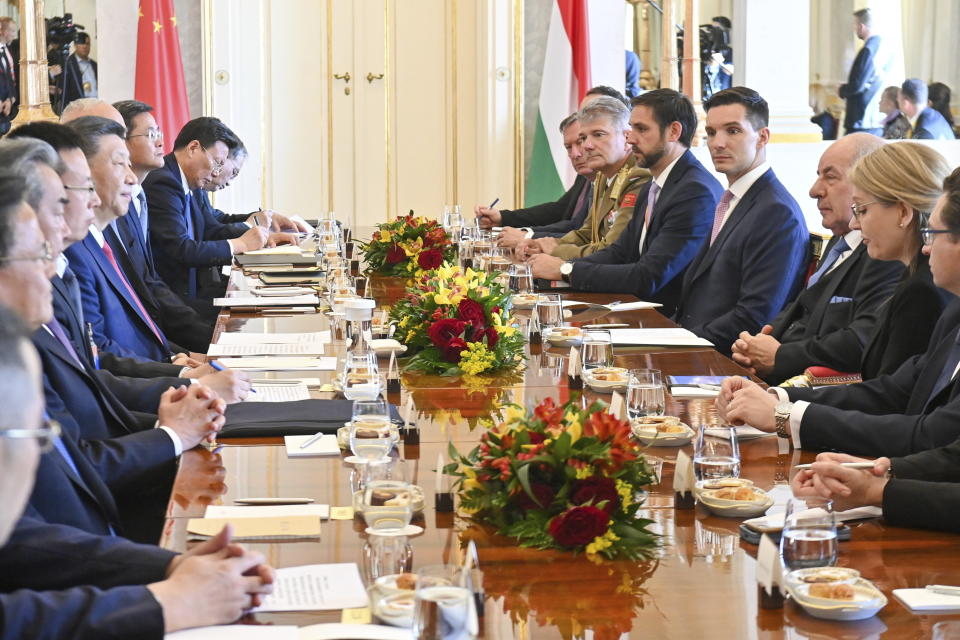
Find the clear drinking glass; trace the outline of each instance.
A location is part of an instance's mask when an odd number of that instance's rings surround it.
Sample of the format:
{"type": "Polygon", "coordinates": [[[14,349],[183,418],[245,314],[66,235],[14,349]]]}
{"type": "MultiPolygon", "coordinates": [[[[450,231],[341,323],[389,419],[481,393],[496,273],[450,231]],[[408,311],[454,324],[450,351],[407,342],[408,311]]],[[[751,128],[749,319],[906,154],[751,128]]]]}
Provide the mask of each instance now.
{"type": "Polygon", "coordinates": [[[836,565],[838,554],[836,519],[831,500],[817,497],[793,498],[787,502],[780,546],[781,557],[785,567],[790,570],[805,568],[836,565]]]}
{"type": "Polygon", "coordinates": [[[471,591],[467,587],[466,574],[461,567],[441,565],[425,566],[417,572],[417,578],[413,624],[413,635],[418,640],[468,640],[475,637],[478,631],[478,625],[471,591]]]}
{"type": "Polygon", "coordinates": [[[525,294],[533,292],[533,279],[529,264],[511,264],[508,271],[509,277],[509,287],[511,292],[515,294],[525,294]]]}
{"type": "Polygon", "coordinates": [[[353,416],[350,428],[350,443],[351,451],[358,457],[370,460],[377,460],[381,459],[389,454],[393,445],[387,404],[383,399],[368,401],[354,401],[353,406],[353,416]]]}
{"type": "Polygon", "coordinates": [[[389,459],[371,460],[364,468],[363,516],[368,528],[383,533],[397,533],[409,525],[413,512],[413,495],[410,484],[406,482],[402,462],[389,459]]]}
{"type": "Polygon", "coordinates": [[[382,576],[410,572],[413,560],[413,550],[406,536],[389,536],[372,534],[368,539],[363,548],[362,563],[365,577],[369,584],[382,576]]]}
{"type": "Polygon", "coordinates": [[[729,438],[710,436],[706,434],[707,426],[701,426],[695,443],[694,460],[695,472],[698,480],[703,480],[728,477],[739,477],[740,469],[740,456],[737,438],[735,429],[729,428],[729,438]]]}
{"type": "Polygon", "coordinates": [[[626,400],[628,416],[631,420],[646,416],[660,416],[664,414],[665,406],[665,397],[661,371],[654,369],[636,369],[630,371],[626,400]]]}
{"type": "Polygon", "coordinates": [[[535,309],[538,327],[541,334],[546,334],[549,330],[563,325],[561,299],[559,294],[543,294],[539,296],[535,309]]]}
{"type": "Polygon", "coordinates": [[[581,347],[581,358],[582,366],[585,371],[602,367],[609,367],[613,365],[613,357],[612,340],[610,331],[606,330],[593,330],[583,332],[583,339],[581,347]]]}
{"type": "Polygon", "coordinates": [[[349,400],[365,400],[370,401],[379,399],[381,389],[381,381],[376,356],[372,351],[355,353],[351,352],[347,354],[341,382],[344,396],[349,400]]]}
{"type": "Polygon", "coordinates": [[[464,226],[464,222],[459,205],[446,205],[442,220],[442,226],[447,232],[452,241],[455,243],[459,241],[461,232],[464,226]]]}

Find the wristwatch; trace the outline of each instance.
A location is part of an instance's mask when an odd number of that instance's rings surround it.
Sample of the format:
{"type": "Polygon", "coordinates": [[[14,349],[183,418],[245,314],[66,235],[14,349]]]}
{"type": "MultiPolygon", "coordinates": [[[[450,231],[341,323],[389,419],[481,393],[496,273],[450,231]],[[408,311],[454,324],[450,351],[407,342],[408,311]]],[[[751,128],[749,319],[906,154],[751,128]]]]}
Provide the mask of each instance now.
{"type": "Polygon", "coordinates": [[[563,281],[569,283],[573,267],[573,263],[570,261],[566,261],[560,266],[559,270],[563,281]]]}
{"type": "Polygon", "coordinates": [[[779,438],[790,439],[789,426],[789,422],[791,413],[793,406],[793,402],[781,402],[775,406],[774,413],[776,430],[776,434],[779,438]]]}

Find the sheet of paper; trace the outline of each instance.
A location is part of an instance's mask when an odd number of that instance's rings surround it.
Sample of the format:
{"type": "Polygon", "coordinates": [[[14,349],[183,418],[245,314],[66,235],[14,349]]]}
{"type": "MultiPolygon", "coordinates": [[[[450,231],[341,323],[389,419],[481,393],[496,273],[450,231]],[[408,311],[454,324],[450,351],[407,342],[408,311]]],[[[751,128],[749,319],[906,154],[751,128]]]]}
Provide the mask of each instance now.
{"type": "Polygon", "coordinates": [[[249,345],[272,344],[313,343],[330,343],[330,330],[314,332],[298,333],[269,333],[237,332],[221,333],[216,344],[221,345],[249,345]]]}
{"type": "Polygon", "coordinates": [[[218,361],[224,366],[229,368],[252,371],[302,371],[321,370],[332,371],[336,369],[337,363],[337,358],[333,356],[316,358],[304,357],[248,357],[222,358],[218,361]]]}
{"type": "Polygon", "coordinates": [[[614,391],[611,397],[608,413],[619,419],[625,419],[626,414],[624,400],[623,396],[619,392],[614,391]]]}
{"type": "Polygon", "coordinates": [[[697,388],[699,387],[679,386],[671,386],[670,389],[671,396],[678,398],[712,398],[719,395],[719,391],[697,388]]]}
{"type": "Polygon", "coordinates": [[[295,386],[302,383],[308,387],[321,387],[323,384],[319,378],[311,377],[270,378],[264,377],[254,377],[250,379],[254,385],[260,384],[264,384],[277,386],[282,385],[290,385],[295,386]]]}
{"type": "Polygon", "coordinates": [[[207,518],[190,518],[187,523],[187,531],[191,539],[211,537],[215,535],[228,523],[232,525],[234,530],[234,539],[239,540],[319,538],[321,534],[321,525],[320,518],[316,516],[286,516],[282,517],[207,518]]]}
{"type": "Polygon", "coordinates": [[[265,355],[322,355],[324,351],[324,343],[318,342],[300,342],[296,343],[232,344],[212,344],[206,354],[211,357],[230,356],[265,355]]]}
{"type": "MultiPolygon", "coordinates": [[[[764,432],[749,425],[742,425],[735,428],[738,441],[744,441],[758,438],[775,436],[775,433],[764,432]]],[[[715,428],[710,428],[706,430],[707,435],[714,437],[729,439],[731,431],[730,427],[719,427],[715,428]]]]}
{"type": "Polygon", "coordinates": [[[299,505],[261,505],[251,506],[211,505],[207,506],[204,518],[224,518],[228,519],[239,518],[264,517],[313,516],[328,520],[331,508],[326,504],[301,504],[299,505]]]}
{"type": "Polygon", "coordinates": [[[637,301],[631,302],[620,303],[612,305],[608,305],[611,311],[625,311],[647,309],[653,309],[661,307],[663,304],[643,301],[637,301]]]}
{"type": "MultiPolygon", "coordinates": [[[[880,507],[866,506],[843,511],[835,512],[836,522],[843,522],[862,519],[878,517],[882,516],[882,510],[880,507]]],[[[783,526],[785,514],[782,512],[773,514],[745,520],[744,524],[752,526],[758,529],[781,530],[783,526]]]]}
{"type": "Polygon", "coordinates": [[[280,296],[276,297],[264,296],[252,296],[248,295],[241,297],[215,298],[213,302],[214,306],[219,307],[248,307],[281,306],[315,305],[319,304],[319,299],[315,293],[310,295],[294,296],[280,296]]]}
{"type": "Polygon", "coordinates": [[[299,611],[326,610],[361,607],[368,605],[368,597],[360,576],[357,563],[342,563],[340,564],[319,564],[277,569],[273,593],[266,596],[263,604],[253,611],[299,611]]]}
{"type": "Polygon", "coordinates": [[[286,435],[284,439],[288,457],[307,457],[316,456],[339,455],[340,450],[336,434],[325,434],[318,439],[306,448],[300,448],[303,444],[311,440],[315,436],[286,435]]]}
{"type": "Polygon", "coordinates": [[[243,401],[248,402],[283,402],[305,400],[310,398],[309,390],[306,384],[282,384],[254,383],[253,388],[257,393],[252,393],[243,401]]]}
{"type": "Polygon", "coordinates": [[[364,624],[349,624],[328,623],[308,626],[300,629],[300,640],[340,640],[347,638],[354,640],[411,640],[412,636],[409,629],[382,625],[364,624]]]}
{"type": "Polygon", "coordinates": [[[912,611],[920,611],[955,612],[960,611],[960,596],[939,594],[924,588],[903,588],[892,590],[893,595],[912,611]]]}
{"type": "Polygon", "coordinates": [[[259,249],[245,252],[245,255],[299,255],[303,252],[298,245],[281,245],[279,246],[259,249]]]}
{"type": "Polygon", "coordinates": [[[686,329],[678,328],[653,328],[643,329],[630,328],[626,329],[610,329],[611,337],[614,345],[657,346],[713,346],[709,341],[699,337],[686,329]]]}
{"type": "Polygon", "coordinates": [[[164,636],[164,640],[300,640],[302,630],[295,626],[263,625],[224,625],[218,626],[202,627],[169,633],[164,636]]]}

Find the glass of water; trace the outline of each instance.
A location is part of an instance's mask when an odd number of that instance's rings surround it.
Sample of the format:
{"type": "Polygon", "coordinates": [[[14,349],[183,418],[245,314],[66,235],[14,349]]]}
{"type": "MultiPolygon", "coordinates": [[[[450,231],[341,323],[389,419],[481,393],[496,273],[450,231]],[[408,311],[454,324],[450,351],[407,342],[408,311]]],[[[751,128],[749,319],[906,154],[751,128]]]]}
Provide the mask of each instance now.
{"type": "Polygon", "coordinates": [[[442,225],[447,232],[454,243],[459,242],[461,231],[464,225],[464,221],[460,209],[460,205],[446,205],[443,216],[442,225]]]}
{"type": "Polygon", "coordinates": [[[341,383],[344,396],[350,400],[364,400],[369,401],[378,399],[381,391],[381,381],[376,357],[373,352],[368,351],[356,353],[347,353],[341,383]]]}
{"type": "Polygon", "coordinates": [[[646,416],[660,416],[664,414],[665,406],[665,397],[661,371],[654,369],[636,369],[630,371],[626,400],[628,416],[631,420],[646,416]]]}
{"type": "Polygon", "coordinates": [[[529,264],[512,264],[509,268],[509,288],[512,293],[517,294],[527,294],[533,292],[533,280],[529,264]]]}
{"type": "Polygon", "coordinates": [[[740,469],[740,456],[737,438],[735,429],[729,428],[728,437],[718,437],[706,435],[707,426],[701,426],[695,443],[694,460],[695,472],[698,480],[704,480],[729,477],[739,477],[740,469]]]}
{"type": "Polygon", "coordinates": [[[832,500],[816,497],[792,498],[787,502],[780,546],[781,559],[788,570],[835,565],[838,555],[836,520],[832,500]]]}
{"type": "Polygon", "coordinates": [[[613,352],[611,335],[609,330],[592,330],[583,332],[583,337],[581,349],[581,358],[582,366],[585,371],[603,367],[609,367],[613,365],[613,352]]]}
{"type": "Polygon", "coordinates": [[[363,517],[368,527],[377,533],[392,534],[402,531],[409,523],[413,513],[413,496],[410,484],[406,481],[403,461],[388,459],[372,460],[364,465],[363,517]]]}
{"type": "Polygon", "coordinates": [[[386,402],[381,399],[370,401],[354,401],[353,406],[353,416],[350,427],[349,438],[351,450],[357,457],[369,460],[380,460],[389,454],[393,446],[390,421],[386,402]]]}
{"type": "Polygon", "coordinates": [[[559,294],[541,294],[536,304],[536,314],[538,327],[541,334],[545,334],[552,329],[563,325],[561,299],[559,294]]]}
{"type": "Polygon", "coordinates": [[[460,566],[434,565],[421,568],[417,573],[417,577],[413,623],[413,636],[418,640],[468,640],[475,637],[478,632],[478,624],[471,591],[467,587],[467,575],[460,566]]]}

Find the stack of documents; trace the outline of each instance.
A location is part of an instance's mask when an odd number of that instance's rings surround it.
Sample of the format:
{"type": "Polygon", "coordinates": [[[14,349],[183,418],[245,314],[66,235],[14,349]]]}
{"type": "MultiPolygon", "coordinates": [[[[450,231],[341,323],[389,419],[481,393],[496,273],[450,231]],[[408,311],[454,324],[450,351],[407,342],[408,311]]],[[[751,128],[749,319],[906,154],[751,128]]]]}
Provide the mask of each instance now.
{"type": "Polygon", "coordinates": [[[254,344],[212,344],[206,354],[211,357],[260,355],[267,356],[281,355],[286,356],[309,355],[322,355],[324,351],[324,343],[318,342],[302,342],[298,343],[276,343],[270,344],[266,343],[254,344]]]}
{"type": "Polygon", "coordinates": [[[306,504],[248,506],[208,505],[205,512],[205,518],[212,518],[232,520],[239,518],[279,518],[295,516],[310,516],[322,519],[328,519],[330,512],[329,504],[306,504]]]}
{"type": "Polygon", "coordinates": [[[306,384],[301,382],[295,381],[288,383],[279,380],[277,383],[259,382],[254,384],[252,389],[256,392],[249,395],[245,401],[250,402],[281,402],[305,400],[310,398],[309,390],[306,384]]]}
{"type": "Polygon", "coordinates": [[[250,295],[248,292],[247,295],[214,299],[213,304],[217,307],[253,307],[276,306],[315,306],[319,304],[319,297],[314,293],[304,295],[288,296],[264,296],[250,295]]]}
{"type": "Polygon", "coordinates": [[[687,346],[710,347],[712,343],[683,328],[631,328],[629,329],[610,329],[611,337],[614,345],[629,346],[687,346]]]}
{"type": "Polygon", "coordinates": [[[319,331],[317,332],[295,333],[267,333],[239,332],[221,333],[216,344],[221,345],[242,345],[275,344],[316,343],[330,343],[330,331],[319,331]]]}
{"type": "MultiPolygon", "coordinates": [[[[227,524],[231,524],[234,532],[233,539],[238,541],[275,540],[287,540],[305,538],[319,538],[321,534],[321,518],[315,515],[296,515],[294,516],[240,517],[216,518],[193,518],[188,520],[187,529],[189,539],[203,539],[215,536],[227,524]]],[[[246,509],[255,507],[240,507],[246,509]]]]}
{"type": "Polygon", "coordinates": [[[412,636],[409,629],[382,625],[366,624],[323,623],[304,627],[273,625],[229,625],[191,629],[165,635],[166,640],[342,640],[346,638],[357,640],[410,640],[412,636]]]}
{"type": "Polygon", "coordinates": [[[324,357],[249,357],[219,358],[219,362],[225,367],[234,369],[250,371],[332,371],[336,369],[337,363],[336,356],[324,357]]]}

